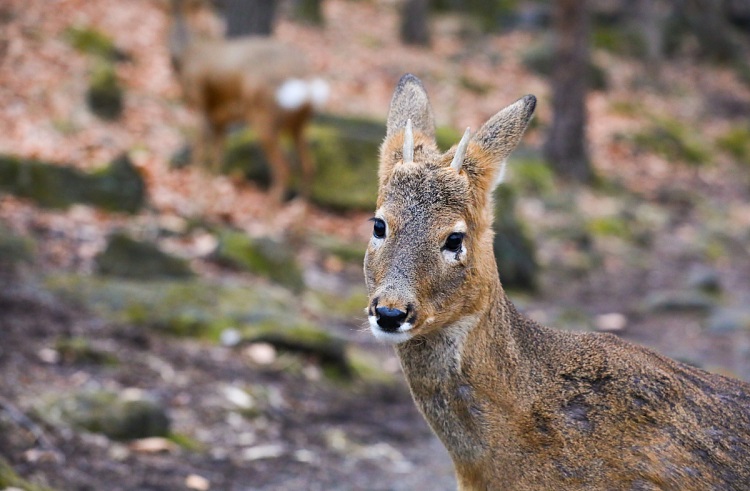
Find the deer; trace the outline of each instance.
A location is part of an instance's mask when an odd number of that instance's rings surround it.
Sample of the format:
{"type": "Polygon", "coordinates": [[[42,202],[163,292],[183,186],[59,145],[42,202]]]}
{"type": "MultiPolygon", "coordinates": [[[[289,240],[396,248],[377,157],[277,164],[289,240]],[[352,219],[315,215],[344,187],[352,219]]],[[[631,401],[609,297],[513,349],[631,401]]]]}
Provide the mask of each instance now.
{"type": "Polygon", "coordinates": [[[435,142],[434,117],[425,87],[417,77],[406,73],[395,88],[388,112],[386,134],[379,154],[378,195],[371,236],[363,265],[369,301],[366,312],[371,333],[380,340],[394,346],[415,404],[452,458],[459,490],[529,491],[534,490],[750,490],[750,384],[681,363],[609,333],[559,331],[539,324],[519,312],[504,291],[492,251],[493,191],[503,180],[507,159],[527,128],[536,106],[536,97],[528,94],[494,115],[474,133],[468,128],[459,143],[443,154],[435,142]]]}
{"type": "Polygon", "coordinates": [[[184,99],[201,117],[201,130],[193,157],[193,163],[203,163],[215,168],[219,166],[227,131],[231,124],[244,123],[253,128],[270,167],[271,179],[269,194],[274,203],[283,201],[292,176],[290,163],[281,144],[283,135],[290,136],[300,163],[302,197],[309,197],[314,170],[314,162],[305,134],[305,130],[316,110],[320,109],[329,97],[329,86],[324,80],[314,76],[307,59],[299,49],[268,37],[252,36],[229,39],[208,39],[196,37],[187,20],[203,8],[205,0],[171,0],[171,20],[169,42],[171,62],[183,92],[184,99]]]}

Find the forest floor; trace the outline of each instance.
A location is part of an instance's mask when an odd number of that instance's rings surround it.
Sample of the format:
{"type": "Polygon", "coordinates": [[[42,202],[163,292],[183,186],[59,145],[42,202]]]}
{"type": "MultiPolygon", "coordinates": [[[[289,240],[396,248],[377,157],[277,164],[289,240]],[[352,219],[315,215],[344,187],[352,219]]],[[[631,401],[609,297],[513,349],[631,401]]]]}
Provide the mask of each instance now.
{"type": "MultiPolygon", "coordinates": [[[[366,243],[369,234],[368,213],[337,213],[289,202],[270,217],[265,192],[257,187],[190,168],[174,171],[168,162],[198,125],[196,116],[182,105],[165,44],[168,18],[155,0],[59,0],[52,9],[46,0],[8,0],[0,8],[0,152],[93,169],[126,150],[148,181],[150,209],[132,218],[77,205],[66,211],[43,210],[24,200],[0,195],[0,224],[38,241],[34,264],[17,275],[0,274],[0,453],[22,477],[61,490],[251,490],[446,490],[456,488],[449,457],[415,409],[391,349],[378,345],[362,327],[364,318],[336,326],[348,342],[376,357],[384,377],[349,381],[328,379],[314,360],[276,353],[273,365],[258,363],[258,352],[195,339],[165,336],[128,323],[114,322],[48,291],[43,277],[58,272],[89,273],[110,232],[122,228],[142,232],[195,218],[231,225],[252,235],[285,236],[283,231],[300,226],[353,243],[366,243]],[[174,430],[188,441],[182,446],[168,440],[121,442],[57,425],[38,416],[39,400],[90,387],[137,388],[157,396],[168,407],[174,430]],[[116,70],[127,91],[123,116],[115,122],[102,122],[86,110],[84,96],[91,60],[64,40],[67,27],[93,26],[111,36],[128,58],[116,70]],[[120,360],[111,366],[60,359],[52,354],[61,335],[81,337],[120,360]],[[260,414],[246,415],[233,387],[256,387],[260,414]]],[[[607,72],[608,88],[589,95],[590,156],[602,183],[591,188],[559,182],[536,166],[509,166],[509,183],[519,190],[517,208],[537,246],[541,275],[536,293],[511,293],[521,310],[542,323],[561,328],[609,331],[705,369],[750,380],[750,186],[748,154],[733,153],[720,143],[750,116],[750,90],[729,67],[709,66],[678,57],[660,67],[657,84],[639,61],[597,48],[593,58],[607,72]],[[644,146],[649,130],[664,139],[698,146],[705,162],[691,166],[675,154],[644,146]],[[664,135],[679,122],[680,130],[664,135]]],[[[551,117],[548,80],[529,71],[521,61],[526,50],[544,38],[538,31],[480,36],[455,16],[436,18],[431,49],[404,47],[397,42],[397,18],[392,2],[325,0],[325,28],[302,26],[282,19],[275,34],[305,52],[333,87],[328,112],[384,120],[393,86],[403,72],[415,72],[425,81],[440,125],[475,128],[500,108],[529,92],[539,96],[537,122],[518,158],[538,152],[551,117]]],[[[206,260],[200,236],[166,241],[161,246],[188,259],[207,281],[225,281],[230,274],[206,260]]],[[[324,263],[302,254],[306,278],[332,278],[346,291],[363,288],[359,266],[324,263]]]]}

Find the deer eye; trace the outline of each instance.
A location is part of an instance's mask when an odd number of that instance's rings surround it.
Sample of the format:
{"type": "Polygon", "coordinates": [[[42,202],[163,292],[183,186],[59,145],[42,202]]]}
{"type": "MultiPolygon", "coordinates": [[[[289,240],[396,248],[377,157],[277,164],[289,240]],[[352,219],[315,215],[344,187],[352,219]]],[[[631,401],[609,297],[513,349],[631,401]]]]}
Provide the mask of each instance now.
{"type": "Polygon", "coordinates": [[[463,233],[453,233],[448,236],[443,249],[453,252],[460,252],[464,235],[463,233]]]}
{"type": "Polygon", "coordinates": [[[386,226],[385,222],[381,219],[377,218],[373,218],[373,236],[380,239],[384,238],[386,233],[386,226]]]}

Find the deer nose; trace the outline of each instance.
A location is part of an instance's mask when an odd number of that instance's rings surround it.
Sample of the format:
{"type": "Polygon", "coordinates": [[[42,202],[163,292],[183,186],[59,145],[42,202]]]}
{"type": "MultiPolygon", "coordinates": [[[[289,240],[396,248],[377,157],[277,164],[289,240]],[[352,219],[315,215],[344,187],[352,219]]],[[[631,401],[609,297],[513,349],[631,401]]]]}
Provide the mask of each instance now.
{"type": "Polygon", "coordinates": [[[394,332],[402,325],[407,316],[407,312],[402,311],[398,309],[386,307],[377,307],[376,310],[377,323],[385,332],[394,332]]]}

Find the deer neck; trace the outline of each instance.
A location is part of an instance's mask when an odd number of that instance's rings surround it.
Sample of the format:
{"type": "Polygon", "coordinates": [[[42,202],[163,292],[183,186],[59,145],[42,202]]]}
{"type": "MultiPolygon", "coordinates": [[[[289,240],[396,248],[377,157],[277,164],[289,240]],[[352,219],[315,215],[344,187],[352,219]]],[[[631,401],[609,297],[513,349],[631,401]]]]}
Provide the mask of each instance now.
{"type": "Polygon", "coordinates": [[[479,309],[463,316],[456,321],[433,332],[398,345],[397,352],[414,400],[430,425],[458,461],[473,462],[488,448],[483,435],[482,426],[488,403],[491,399],[496,406],[499,400],[502,405],[491,410],[511,413],[516,404],[514,387],[519,387],[517,344],[513,338],[512,324],[518,315],[500,285],[496,270],[478,290],[477,294],[485,298],[479,309]]]}

